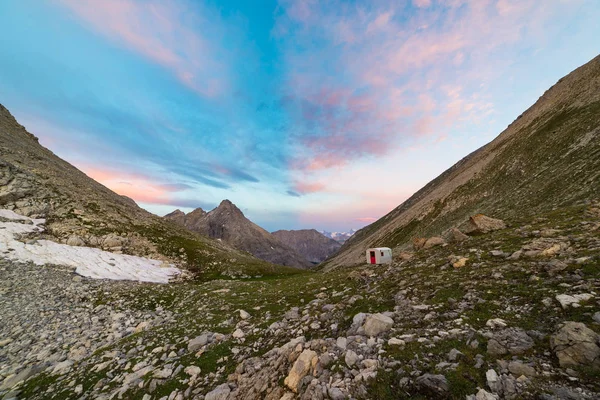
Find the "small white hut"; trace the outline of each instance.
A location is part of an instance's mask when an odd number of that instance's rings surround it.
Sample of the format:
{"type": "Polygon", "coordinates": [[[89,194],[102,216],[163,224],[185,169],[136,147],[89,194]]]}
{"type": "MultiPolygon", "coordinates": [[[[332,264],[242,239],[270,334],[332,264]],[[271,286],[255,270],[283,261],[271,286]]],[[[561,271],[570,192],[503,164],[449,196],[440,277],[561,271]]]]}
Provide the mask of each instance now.
{"type": "Polygon", "coordinates": [[[386,264],[392,262],[392,249],[385,247],[379,247],[377,248],[371,248],[366,250],[366,259],[368,264],[386,264]]]}

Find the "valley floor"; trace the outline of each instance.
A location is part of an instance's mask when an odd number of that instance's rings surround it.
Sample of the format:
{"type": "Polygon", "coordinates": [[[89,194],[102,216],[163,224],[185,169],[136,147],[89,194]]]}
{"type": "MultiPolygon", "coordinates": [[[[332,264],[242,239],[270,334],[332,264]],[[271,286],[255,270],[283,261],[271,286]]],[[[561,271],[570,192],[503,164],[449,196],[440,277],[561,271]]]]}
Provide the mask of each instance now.
{"type": "Polygon", "coordinates": [[[491,399],[498,398],[590,399],[600,397],[600,208],[592,202],[517,221],[508,221],[509,228],[472,238],[463,243],[449,244],[419,251],[394,264],[278,277],[183,282],[169,285],[83,278],[65,267],[35,265],[6,260],[0,262],[0,398],[39,399],[262,399],[338,399],[457,398],[491,399]]]}

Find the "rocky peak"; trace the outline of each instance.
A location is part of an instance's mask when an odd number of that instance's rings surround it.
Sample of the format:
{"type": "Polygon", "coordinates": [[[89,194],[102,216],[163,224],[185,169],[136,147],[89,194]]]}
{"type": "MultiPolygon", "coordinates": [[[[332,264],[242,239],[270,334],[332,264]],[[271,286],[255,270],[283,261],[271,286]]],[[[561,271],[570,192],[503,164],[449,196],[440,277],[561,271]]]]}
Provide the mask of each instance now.
{"type": "Polygon", "coordinates": [[[245,217],[242,211],[233,203],[230,200],[226,199],[221,202],[217,208],[211,211],[211,213],[221,214],[225,213],[229,213],[233,215],[235,215],[246,218],[245,217]]]}

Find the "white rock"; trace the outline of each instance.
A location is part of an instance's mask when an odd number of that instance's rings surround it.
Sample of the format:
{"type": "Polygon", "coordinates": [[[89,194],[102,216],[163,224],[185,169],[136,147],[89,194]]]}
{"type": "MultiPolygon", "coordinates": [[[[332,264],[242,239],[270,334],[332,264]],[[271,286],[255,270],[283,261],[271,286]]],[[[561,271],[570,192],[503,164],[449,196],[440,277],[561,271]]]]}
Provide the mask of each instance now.
{"type": "Polygon", "coordinates": [[[568,295],[566,294],[556,295],[556,299],[561,305],[564,310],[570,306],[575,308],[580,306],[579,303],[581,301],[586,301],[594,297],[592,294],[587,293],[583,294],[568,295]]]}
{"type": "Polygon", "coordinates": [[[63,374],[67,372],[73,364],[73,361],[69,360],[65,360],[55,365],[52,372],[54,374],[63,374]]]}
{"type": "Polygon", "coordinates": [[[200,374],[201,370],[199,367],[195,366],[192,365],[185,368],[184,371],[185,373],[191,376],[196,376],[200,374]]]}
{"type": "Polygon", "coordinates": [[[227,400],[231,391],[228,384],[226,383],[225,383],[218,386],[213,390],[205,395],[205,400],[227,400]]]}
{"type": "Polygon", "coordinates": [[[347,350],[345,356],[345,363],[346,363],[348,367],[353,367],[351,366],[355,365],[358,360],[358,356],[355,352],[351,350],[347,350]]]}
{"type": "Polygon", "coordinates": [[[372,314],[367,316],[363,325],[364,331],[367,336],[376,336],[391,329],[394,322],[391,318],[380,313],[372,314]]]}
{"type": "Polygon", "coordinates": [[[239,310],[240,318],[243,320],[245,320],[251,317],[251,315],[247,312],[244,310],[239,310]]]}
{"type": "Polygon", "coordinates": [[[345,350],[347,346],[347,338],[345,337],[338,337],[336,343],[337,347],[338,347],[345,350]]]}
{"type": "Polygon", "coordinates": [[[502,328],[506,327],[507,325],[506,321],[500,318],[493,318],[495,319],[490,319],[486,322],[486,326],[487,326],[493,329],[502,328]]]}
{"type": "Polygon", "coordinates": [[[244,332],[240,329],[239,328],[235,330],[232,335],[235,338],[243,338],[245,336],[244,332]]]}
{"type": "Polygon", "coordinates": [[[405,341],[394,337],[395,338],[390,338],[387,343],[391,346],[402,346],[406,344],[405,341]]]}

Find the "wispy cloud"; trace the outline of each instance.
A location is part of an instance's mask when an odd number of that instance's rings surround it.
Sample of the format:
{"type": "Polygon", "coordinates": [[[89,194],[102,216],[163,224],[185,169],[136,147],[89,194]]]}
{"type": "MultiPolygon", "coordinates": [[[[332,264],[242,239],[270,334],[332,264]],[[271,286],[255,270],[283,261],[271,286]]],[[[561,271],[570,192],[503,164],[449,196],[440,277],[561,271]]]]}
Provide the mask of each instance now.
{"type": "Polygon", "coordinates": [[[166,2],[155,0],[144,1],[132,0],[54,0],[59,4],[67,8],[86,25],[113,40],[116,44],[124,46],[137,52],[171,71],[179,81],[206,97],[218,97],[232,90],[230,86],[230,55],[225,48],[214,44],[214,39],[224,35],[223,26],[219,24],[219,16],[198,4],[191,4],[176,0],[166,2]]]}
{"type": "Polygon", "coordinates": [[[545,3],[533,0],[458,0],[446,1],[414,0],[412,4],[405,2],[319,2],[304,0],[282,0],[273,33],[284,56],[286,105],[293,117],[292,135],[298,147],[297,156],[290,161],[290,167],[307,182],[311,181],[310,175],[322,170],[336,168],[361,159],[383,156],[424,138],[442,139],[466,121],[478,121],[494,112],[494,105],[489,98],[488,84],[498,77],[507,65],[501,54],[508,46],[512,49],[543,41],[545,23],[573,5],[566,3],[555,4],[550,10],[545,3]],[[520,43],[526,37],[527,45],[520,43]]]}

